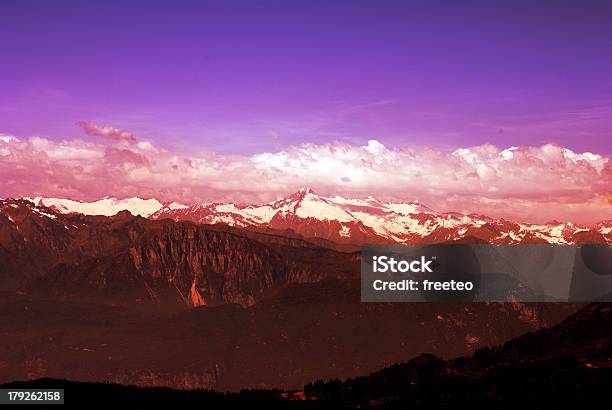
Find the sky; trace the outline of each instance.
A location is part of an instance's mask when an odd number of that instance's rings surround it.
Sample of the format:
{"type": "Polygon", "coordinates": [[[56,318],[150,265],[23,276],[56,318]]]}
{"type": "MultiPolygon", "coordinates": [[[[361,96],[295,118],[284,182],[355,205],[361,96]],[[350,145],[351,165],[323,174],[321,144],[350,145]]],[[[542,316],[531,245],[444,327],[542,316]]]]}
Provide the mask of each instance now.
{"type": "MultiPolygon", "coordinates": [[[[158,195],[191,201],[218,199],[266,200],[301,185],[313,184],[322,191],[361,194],[374,191],[385,197],[421,195],[443,207],[499,211],[498,206],[483,206],[485,201],[507,199],[527,205],[508,213],[517,217],[545,213],[543,203],[557,205],[559,217],[576,217],[587,210],[585,203],[598,203],[586,219],[608,216],[611,179],[609,158],[612,153],[612,4],[608,2],[560,2],[396,1],[278,1],[160,2],[6,1],[0,3],[0,134],[7,136],[0,165],[6,170],[0,196],[39,193],[87,198],[121,194],[158,195]],[[480,189],[435,187],[436,194],[415,189],[415,176],[407,169],[398,185],[380,187],[358,176],[371,164],[338,160],[338,152],[353,152],[362,161],[377,144],[400,158],[408,151],[427,159],[433,151],[447,162],[424,174],[429,186],[448,174],[470,166],[479,178],[480,189]],[[554,180],[588,168],[575,187],[539,195],[534,182],[514,179],[515,189],[497,186],[508,182],[496,164],[453,164],[458,149],[501,154],[511,147],[546,156],[552,146],[561,154],[553,166],[541,160],[535,169],[554,180]],[[225,181],[220,186],[212,175],[188,171],[173,190],[160,183],[165,175],[157,162],[162,158],[181,158],[181,162],[232,175],[233,169],[250,169],[244,184],[225,181]],[[317,164],[328,160],[346,168],[333,184],[313,177],[300,154],[317,164]],[[109,174],[123,182],[119,186],[100,184],[99,190],[86,189],[60,172],[81,173],[84,180],[109,174]],[[90,176],[78,161],[93,161],[65,155],[86,152],[101,160],[90,176]],[[30,162],[49,163],[37,171],[16,171],[30,162]],[[277,167],[284,163],[302,167],[289,176],[277,167]],[[265,172],[253,165],[258,157],[271,159],[265,172]],[[567,156],[564,148],[579,156],[587,151],[602,158],[567,156]],[[145,145],[159,152],[155,158],[141,152],[145,145]],[[486,167],[493,167],[498,179],[493,180],[486,167]],[[535,185],[528,193],[520,185],[535,185]],[[560,210],[570,204],[574,211],[560,210]]],[[[377,170],[388,175],[401,164],[377,170]]]]}

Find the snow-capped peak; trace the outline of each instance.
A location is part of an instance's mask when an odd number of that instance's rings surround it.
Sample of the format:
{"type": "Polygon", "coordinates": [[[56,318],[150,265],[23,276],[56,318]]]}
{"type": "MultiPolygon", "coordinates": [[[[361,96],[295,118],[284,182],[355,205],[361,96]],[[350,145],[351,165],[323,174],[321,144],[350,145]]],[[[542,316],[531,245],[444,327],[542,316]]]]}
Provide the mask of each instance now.
{"type": "Polygon", "coordinates": [[[309,196],[319,196],[310,188],[307,187],[303,187],[288,197],[282,200],[283,201],[285,202],[290,201],[300,201],[309,196]]]}
{"type": "Polygon", "coordinates": [[[306,195],[311,194],[315,194],[315,192],[309,187],[303,187],[299,189],[298,192],[299,193],[306,195]]]}
{"type": "Polygon", "coordinates": [[[97,201],[89,202],[85,202],[77,200],[54,198],[40,197],[23,198],[38,206],[43,205],[62,213],[66,214],[71,213],[80,213],[86,215],[95,215],[112,216],[122,211],[126,210],[134,215],[138,215],[144,217],[148,217],[161,209],[164,205],[155,199],[142,199],[137,197],[124,199],[119,199],[111,197],[107,197],[97,201]]]}

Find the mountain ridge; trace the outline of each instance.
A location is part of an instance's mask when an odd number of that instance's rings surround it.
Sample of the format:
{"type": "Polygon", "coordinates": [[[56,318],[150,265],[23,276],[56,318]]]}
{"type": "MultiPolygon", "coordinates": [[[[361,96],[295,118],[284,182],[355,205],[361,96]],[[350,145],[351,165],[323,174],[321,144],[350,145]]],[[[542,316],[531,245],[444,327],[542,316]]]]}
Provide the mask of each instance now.
{"type": "Polygon", "coordinates": [[[26,200],[2,200],[0,205],[0,291],[22,290],[47,297],[89,299],[128,305],[157,306],[173,309],[210,304],[236,303],[250,306],[270,290],[291,282],[311,282],[330,276],[355,276],[358,269],[358,256],[294,236],[246,231],[233,227],[197,224],[187,221],[177,222],[167,219],[153,220],[131,215],[127,210],[112,216],[90,216],[79,214],[63,214],[50,208],[36,205],[26,200]]]}
{"type": "Polygon", "coordinates": [[[365,199],[350,199],[338,196],[324,196],[316,194],[311,188],[302,188],[287,197],[261,205],[246,205],[218,202],[190,205],[175,202],[163,203],[154,199],[129,198],[120,200],[110,197],[97,201],[89,202],[40,197],[25,199],[37,205],[45,206],[64,214],[75,213],[112,216],[123,210],[154,220],[168,219],[206,224],[225,224],[231,226],[257,230],[272,229],[277,231],[290,230],[307,238],[321,238],[340,244],[360,245],[366,243],[432,243],[461,240],[467,237],[474,237],[493,244],[538,243],[565,244],[596,243],[612,243],[612,219],[603,220],[596,224],[586,225],[554,221],[541,224],[520,223],[501,218],[497,219],[474,213],[438,212],[416,201],[397,203],[380,201],[370,196],[365,199]]]}

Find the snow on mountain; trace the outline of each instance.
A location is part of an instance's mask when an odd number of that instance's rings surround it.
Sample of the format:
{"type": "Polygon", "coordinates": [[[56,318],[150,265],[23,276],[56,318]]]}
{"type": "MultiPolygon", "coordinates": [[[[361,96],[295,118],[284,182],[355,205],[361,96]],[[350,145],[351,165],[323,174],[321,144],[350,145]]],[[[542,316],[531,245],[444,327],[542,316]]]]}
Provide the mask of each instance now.
{"type": "Polygon", "coordinates": [[[267,227],[275,229],[289,229],[308,237],[320,237],[337,242],[396,242],[405,243],[431,241],[436,242],[461,239],[469,236],[479,238],[490,243],[542,243],[569,244],[580,240],[612,243],[611,223],[602,223],[596,227],[582,227],[569,223],[521,224],[503,220],[496,220],[485,216],[437,212],[417,202],[399,203],[382,202],[370,197],[363,199],[349,199],[338,196],[331,197],[318,195],[308,188],[303,188],[288,197],[261,206],[214,203],[173,209],[167,206],[152,215],[152,219],[168,218],[209,224],[220,223],[241,227],[267,227]]]}
{"type": "MultiPolygon", "coordinates": [[[[93,202],[86,202],[67,199],[39,197],[30,198],[23,198],[37,205],[43,205],[64,214],[71,213],[80,213],[86,215],[95,215],[112,216],[122,211],[126,210],[135,215],[139,215],[144,217],[148,217],[161,209],[164,205],[155,199],[128,198],[119,200],[115,198],[109,197],[93,202]]],[[[171,209],[180,209],[180,205],[174,203],[169,205],[171,209]]]]}
{"type": "Polygon", "coordinates": [[[189,220],[200,223],[225,223],[236,226],[248,226],[267,225],[274,228],[292,229],[300,233],[302,225],[312,225],[315,221],[319,222],[319,230],[335,229],[335,234],[320,232],[316,235],[332,239],[351,238],[356,230],[374,237],[386,238],[393,241],[404,242],[415,236],[423,237],[440,227],[450,228],[467,225],[480,226],[486,222],[461,215],[437,213],[417,202],[403,203],[385,203],[370,197],[366,199],[348,199],[337,196],[329,197],[318,195],[308,188],[303,188],[289,197],[259,206],[240,206],[233,204],[205,204],[174,210],[165,207],[150,217],[154,219],[170,218],[177,220],[189,220]]]}
{"type": "Polygon", "coordinates": [[[364,199],[351,199],[338,196],[320,196],[308,188],[303,188],[288,197],[262,205],[242,205],[231,203],[213,203],[186,205],[174,202],[163,204],[154,199],[131,198],[127,199],[106,198],[93,202],[85,202],[62,199],[38,197],[26,199],[37,205],[43,205],[61,213],[75,212],[90,215],[113,215],[126,209],[132,214],[154,219],[169,219],[207,224],[225,224],[236,227],[260,229],[291,230],[305,237],[326,239],[339,243],[416,243],[460,240],[467,237],[476,238],[489,243],[545,243],[560,244],[583,243],[612,243],[612,221],[604,221],[593,227],[580,226],[569,223],[525,224],[473,214],[468,215],[452,212],[437,212],[417,202],[395,203],[380,201],[372,197],[364,199]]]}

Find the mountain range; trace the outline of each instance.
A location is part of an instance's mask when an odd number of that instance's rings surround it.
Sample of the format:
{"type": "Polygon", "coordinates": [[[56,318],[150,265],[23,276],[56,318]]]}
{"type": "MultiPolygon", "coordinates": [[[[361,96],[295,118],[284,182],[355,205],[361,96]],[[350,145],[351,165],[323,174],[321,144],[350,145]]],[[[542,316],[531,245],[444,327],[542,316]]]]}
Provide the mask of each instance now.
{"type": "Polygon", "coordinates": [[[294,388],[318,378],[355,377],[429,351],[443,357],[458,356],[558,322],[579,307],[571,304],[475,303],[360,303],[359,252],[336,249],[335,243],[320,237],[305,237],[293,231],[199,223],[136,216],[125,210],[110,216],[65,212],[24,199],[0,200],[0,319],[3,341],[0,345],[0,382],[45,377],[61,377],[74,380],[111,381],[129,384],[238,390],[245,387],[294,388]]]}
{"type": "Polygon", "coordinates": [[[492,218],[483,215],[452,212],[438,212],[416,201],[399,203],[383,202],[371,197],[364,199],[349,199],[339,196],[325,196],[316,194],[312,189],[303,188],[288,197],[262,205],[244,205],[232,203],[213,203],[186,205],[175,202],[163,203],[154,199],[129,198],[125,199],[105,198],[99,201],[87,202],[44,197],[26,198],[29,202],[47,207],[62,214],[77,213],[88,215],[114,215],[123,210],[154,220],[171,219],[175,221],[189,221],[201,224],[220,224],[260,231],[270,230],[292,232],[306,238],[319,238],[343,245],[360,245],[366,243],[435,243],[473,238],[491,244],[542,243],[560,244],[612,243],[612,219],[604,220],[591,226],[578,225],[570,222],[551,222],[540,224],[530,224],[492,218]]]}

